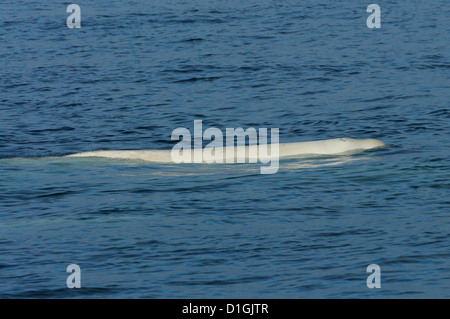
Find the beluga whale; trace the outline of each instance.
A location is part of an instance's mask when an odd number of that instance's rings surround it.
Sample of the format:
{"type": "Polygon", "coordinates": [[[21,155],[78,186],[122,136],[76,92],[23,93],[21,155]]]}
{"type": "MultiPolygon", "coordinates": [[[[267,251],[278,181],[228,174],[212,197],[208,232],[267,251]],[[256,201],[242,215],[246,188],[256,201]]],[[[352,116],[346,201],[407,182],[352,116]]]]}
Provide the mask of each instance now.
{"type": "MultiPolygon", "coordinates": [[[[334,138],[334,139],[302,142],[284,143],[261,145],[216,147],[213,152],[201,148],[189,150],[186,158],[191,159],[190,163],[205,163],[220,162],[224,163],[237,162],[244,160],[252,162],[261,161],[276,157],[278,158],[299,156],[306,155],[336,155],[352,153],[356,153],[386,146],[381,140],[373,139],[334,138]],[[262,146],[266,146],[272,152],[261,152],[262,146]],[[201,158],[201,161],[195,161],[194,158],[201,158]]],[[[104,150],[102,151],[92,151],[67,155],[66,157],[99,157],[115,159],[133,159],[151,162],[166,163],[171,163],[190,162],[175,160],[173,150],[104,150]]]]}

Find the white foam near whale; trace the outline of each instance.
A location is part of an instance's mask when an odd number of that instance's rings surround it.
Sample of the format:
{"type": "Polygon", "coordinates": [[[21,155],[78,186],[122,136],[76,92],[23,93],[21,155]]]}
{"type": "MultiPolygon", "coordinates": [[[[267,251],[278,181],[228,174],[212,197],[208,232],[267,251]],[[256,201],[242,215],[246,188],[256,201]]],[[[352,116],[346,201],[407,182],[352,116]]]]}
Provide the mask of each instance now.
{"type": "MultiPolygon", "coordinates": [[[[242,160],[246,160],[254,162],[258,161],[265,162],[273,158],[290,157],[305,155],[337,155],[351,152],[354,153],[385,146],[384,142],[374,139],[364,139],[338,138],[334,139],[303,142],[272,144],[267,145],[268,152],[260,152],[261,145],[243,146],[237,146],[230,152],[228,146],[220,149],[216,148],[215,151],[222,155],[222,162],[227,163],[234,162],[238,159],[242,160]]],[[[115,159],[134,159],[152,162],[165,163],[174,163],[172,150],[108,150],[104,151],[96,151],[80,153],[68,155],[65,157],[99,157],[115,159]]],[[[189,158],[201,158],[202,162],[209,163],[217,162],[217,153],[209,151],[207,152],[203,149],[192,149],[189,158]]]]}

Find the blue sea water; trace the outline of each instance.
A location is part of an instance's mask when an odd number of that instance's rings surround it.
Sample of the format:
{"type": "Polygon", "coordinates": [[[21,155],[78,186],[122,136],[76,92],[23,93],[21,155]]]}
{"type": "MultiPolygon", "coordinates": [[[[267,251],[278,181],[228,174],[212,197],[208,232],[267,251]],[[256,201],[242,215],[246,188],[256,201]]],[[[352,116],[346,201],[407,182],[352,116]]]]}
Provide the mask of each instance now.
{"type": "Polygon", "coordinates": [[[0,298],[444,298],[450,298],[450,163],[449,56],[450,8],[447,1],[377,1],[381,9],[381,29],[369,29],[366,25],[368,1],[172,1],[75,1],[81,8],[81,29],[69,29],[66,25],[68,1],[15,1],[5,0],[0,6],[0,298]],[[202,119],[204,127],[255,127],[280,128],[280,143],[342,137],[382,139],[389,147],[356,155],[282,160],[277,174],[261,176],[258,164],[214,165],[172,165],[119,160],[63,158],[59,156],[85,151],[113,149],[171,149],[171,131],[178,127],[192,128],[194,119],[202,119]],[[73,263],[81,266],[81,289],[66,288],[66,267],[73,263]],[[367,289],[367,265],[378,264],[381,269],[381,289],[367,289]]]}

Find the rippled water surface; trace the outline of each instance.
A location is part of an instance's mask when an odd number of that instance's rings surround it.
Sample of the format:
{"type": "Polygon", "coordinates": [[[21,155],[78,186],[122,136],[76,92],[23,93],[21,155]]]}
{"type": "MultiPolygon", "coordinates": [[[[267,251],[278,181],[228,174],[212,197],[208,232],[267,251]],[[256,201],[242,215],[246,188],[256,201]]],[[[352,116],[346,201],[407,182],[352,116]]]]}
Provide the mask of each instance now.
{"type": "Polygon", "coordinates": [[[450,297],[449,163],[449,7],[446,1],[382,1],[382,29],[371,30],[366,27],[366,3],[351,1],[81,1],[81,29],[66,28],[66,1],[2,1],[0,18],[0,297],[194,298],[361,298],[450,297]],[[111,149],[171,149],[170,132],[180,126],[192,129],[194,119],[202,119],[204,127],[279,127],[281,143],[342,137],[382,139],[389,147],[355,155],[281,160],[279,172],[273,175],[259,175],[259,164],[228,165],[172,165],[120,160],[61,158],[69,153],[111,149]],[[82,268],[82,289],[66,289],[66,267],[74,262],[82,268]],[[366,268],[370,263],[381,266],[382,289],[368,289],[366,268]]]}

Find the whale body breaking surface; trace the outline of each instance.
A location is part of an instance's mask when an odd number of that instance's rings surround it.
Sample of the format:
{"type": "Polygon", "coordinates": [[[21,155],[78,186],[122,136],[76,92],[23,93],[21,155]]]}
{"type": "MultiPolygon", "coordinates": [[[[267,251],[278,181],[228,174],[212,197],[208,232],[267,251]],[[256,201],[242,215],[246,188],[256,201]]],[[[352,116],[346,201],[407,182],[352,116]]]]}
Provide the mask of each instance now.
{"type": "MultiPolygon", "coordinates": [[[[271,144],[266,145],[270,149],[274,146],[278,146],[278,157],[292,157],[306,155],[336,155],[345,154],[350,152],[355,153],[386,146],[382,141],[375,139],[336,138],[336,139],[302,142],[271,144]]],[[[78,153],[65,156],[68,157],[99,157],[115,159],[131,159],[162,163],[174,163],[171,152],[171,150],[107,150],[103,151],[97,151],[78,153]]],[[[222,147],[223,161],[228,163],[231,158],[233,160],[245,153],[244,158],[248,160],[261,160],[271,158],[277,156],[272,153],[267,155],[261,155],[258,151],[259,145],[252,145],[248,146],[235,146],[232,152],[228,152],[229,147],[222,147]]],[[[192,159],[200,154],[203,158],[203,162],[211,162],[213,155],[209,152],[204,152],[204,149],[191,149],[192,159]]]]}

